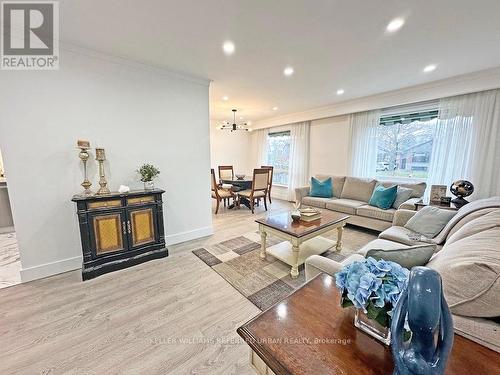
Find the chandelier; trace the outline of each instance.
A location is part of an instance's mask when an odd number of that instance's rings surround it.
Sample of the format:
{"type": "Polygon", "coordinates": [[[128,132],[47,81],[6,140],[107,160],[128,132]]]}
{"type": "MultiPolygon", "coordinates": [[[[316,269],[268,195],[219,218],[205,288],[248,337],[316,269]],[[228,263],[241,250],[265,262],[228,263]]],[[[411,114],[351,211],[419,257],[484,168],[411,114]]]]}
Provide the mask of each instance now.
{"type": "Polygon", "coordinates": [[[231,124],[227,121],[222,123],[218,128],[220,130],[230,130],[231,132],[240,130],[241,131],[252,131],[250,130],[252,129],[248,128],[247,123],[240,124],[236,124],[236,118],[235,120],[237,110],[236,109],[232,109],[233,115],[233,123],[231,124]]]}

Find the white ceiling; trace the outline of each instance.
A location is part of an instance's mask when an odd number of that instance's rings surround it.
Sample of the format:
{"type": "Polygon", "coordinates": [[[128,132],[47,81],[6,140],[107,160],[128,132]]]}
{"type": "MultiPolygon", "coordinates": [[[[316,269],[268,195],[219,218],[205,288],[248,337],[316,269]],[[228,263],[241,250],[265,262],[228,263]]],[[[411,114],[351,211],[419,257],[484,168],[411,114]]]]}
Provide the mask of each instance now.
{"type": "Polygon", "coordinates": [[[252,121],[418,84],[500,65],[500,0],[494,0],[294,0],[142,0],[66,0],[60,2],[61,22],[61,39],[65,42],[198,76],[212,79],[210,106],[212,120],[231,119],[231,108],[237,108],[242,116],[252,121]],[[399,33],[387,34],[384,28],[394,17],[404,17],[407,21],[399,33]],[[229,39],[236,44],[235,54],[227,58],[222,51],[222,43],[229,39]],[[437,70],[425,75],[421,70],[430,63],[437,64],[437,70]],[[292,77],[285,77],[282,70],[289,65],[296,71],[292,77]],[[346,90],[343,96],[335,95],[338,88],[346,90]],[[221,98],[226,95],[230,98],[226,103],[221,98]],[[273,106],[279,107],[279,111],[271,111],[273,106]]]}

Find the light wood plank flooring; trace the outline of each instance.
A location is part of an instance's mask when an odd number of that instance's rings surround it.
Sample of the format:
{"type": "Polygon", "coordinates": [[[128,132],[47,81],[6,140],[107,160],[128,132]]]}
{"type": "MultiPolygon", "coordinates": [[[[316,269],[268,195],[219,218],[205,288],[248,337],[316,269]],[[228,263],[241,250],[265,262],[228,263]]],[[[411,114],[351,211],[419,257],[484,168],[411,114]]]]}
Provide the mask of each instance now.
{"type": "MultiPolygon", "coordinates": [[[[207,244],[218,242],[258,228],[253,220],[265,214],[263,207],[258,207],[254,216],[247,209],[229,210],[222,208],[214,218],[215,235],[209,237],[170,247],[170,257],[106,275],[81,283],[79,272],[75,271],[33,282],[14,286],[0,290],[0,374],[118,374],[254,374],[248,363],[248,349],[235,332],[237,327],[260,312],[259,310],[189,251],[207,244]]],[[[290,203],[275,200],[269,208],[274,211],[289,209],[290,203]]]]}

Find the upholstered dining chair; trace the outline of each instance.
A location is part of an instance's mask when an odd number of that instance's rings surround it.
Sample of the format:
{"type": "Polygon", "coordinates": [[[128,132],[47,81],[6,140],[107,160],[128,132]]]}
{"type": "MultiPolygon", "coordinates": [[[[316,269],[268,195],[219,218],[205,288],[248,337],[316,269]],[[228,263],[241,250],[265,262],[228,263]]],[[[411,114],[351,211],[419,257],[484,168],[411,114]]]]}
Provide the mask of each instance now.
{"type": "Polygon", "coordinates": [[[271,192],[273,177],[273,171],[274,167],[272,166],[261,166],[262,169],[268,169],[269,171],[268,190],[268,197],[270,205],[272,203],[271,198],[271,192]]]}
{"type": "MultiPolygon", "coordinates": [[[[223,184],[222,183],[223,180],[234,180],[234,170],[232,165],[230,166],[218,166],[219,178],[219,183],[223,184]]],[[[224,202],[224,206],[226,206],[227,201],[228,203],[228,198],[224,198],[223,200],[224,202]]]]}
{"type": "Polygon", "coordinates": [[[231,190],[227,189],[222,189],[217,183],[214,170],[212,167],[211,172],[211,197],[216,200],[216,207],[215,214],[219,213],[218,212],[220,201],[225,200],[223,201],[228,200],[231,198],[235,199],[235,195],[234,194],[231,190]]]}
{"type": "Polygon", "coordinates": [[[218,166],[219,178],[220,182],[222,182],[222,180],[233,180],[234,178],[234,170],[232,165],[230,166],[218,166]]]}
{"type": "Polygon", "coordinates": [[[254,169],[253,174],[252,184],[252,188],[248,190],[239,191],[238,194],[240,197],[244,197],[249,200],[252,213],[254,213],[254,206],[257,199],[263,198],[264,202],[265,209],[267,212],[267,196],[269,176],[269,170],[261,168],[259,169],[254,169]]]}

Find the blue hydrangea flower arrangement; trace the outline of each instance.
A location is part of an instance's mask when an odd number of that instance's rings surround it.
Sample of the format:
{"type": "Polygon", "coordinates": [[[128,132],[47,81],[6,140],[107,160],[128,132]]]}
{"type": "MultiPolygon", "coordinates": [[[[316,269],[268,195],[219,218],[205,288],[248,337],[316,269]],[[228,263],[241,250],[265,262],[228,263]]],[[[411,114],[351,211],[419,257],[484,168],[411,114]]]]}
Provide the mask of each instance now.
{"type": "Polygon", "coordinates": [[[362,309],[369,319],[373,319],[384,327],[390,327],[391,321],[391,313],[401,294],[407,286],[409,275],[409,270],[394,262],[382,260],[376,260],[370,257],[361,261],[357,261],[347,265],[339,272],[335,274],[336,281],[336,285],[342,293],[341,303],[342,307],[348,307],[353,306],[358,309],[362,309]]]}

